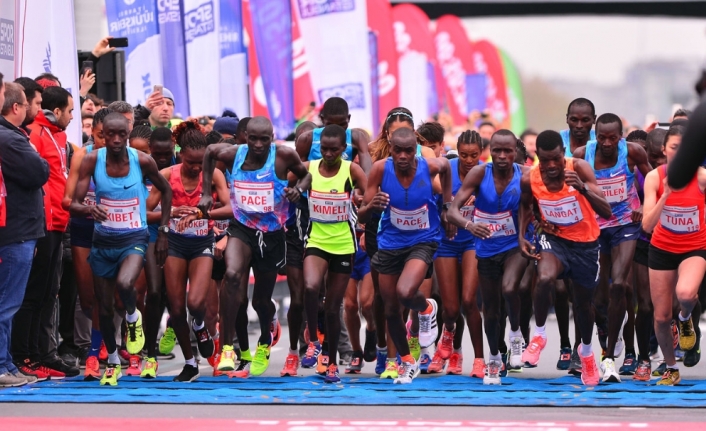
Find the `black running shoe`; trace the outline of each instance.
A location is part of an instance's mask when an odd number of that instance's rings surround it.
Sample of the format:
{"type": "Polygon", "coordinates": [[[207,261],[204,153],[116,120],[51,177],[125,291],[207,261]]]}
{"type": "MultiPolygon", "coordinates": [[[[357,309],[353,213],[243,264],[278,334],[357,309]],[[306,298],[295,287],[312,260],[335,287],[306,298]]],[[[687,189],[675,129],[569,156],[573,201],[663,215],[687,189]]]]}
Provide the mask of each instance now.
{"type": "Polygon", "coordinates": [[[195,333],[199,354],[204,358],[209,358],[213,355],[215,347],[214,342],[205,326],[199,330],[194,330],[194,335],[195,333]]]}
{"type": "Polygon", "coordinates": [[[683,362],[685,367],[694,367],[699,363],[701,355],[700,348],[700,335],[697,339],[695,346],[691,349],[685,352],[685,354],[683,358],[683,362]]]}
{"type": "Polygon", "coordinates": [[[43,365],[50,369],[64,373],[66,377],[74,377],[80,375],[80,369],[74,365],[67,364],[60,358],[56,357],[51,360],[42,362],[42,366],[43,365]]]}
{"type": "Polygon", "coordinates": [[[198,367],[195,367],[188,364],[185,364],[183,369],[181,373],[172,380],[178,382],[192,382],[197,379],[200,375],[198,367]]]}
{"type": "Polygon", "coordinates": [[[363,360],[366,362],[372,362],[376,360],[377,354],[377,348],[376,350],[377,342],[376,331],[371,331],[365,330],[365,342],[363,352],[363,360]]]}
{"type": "Polygon", "coordinates": [[[362,352],[354,351],[352,355],[352,360],[351,358],[350,364],[345,370],[345,374],[358,374],[362,371],[363,365],[363,356],[362,352]]]}

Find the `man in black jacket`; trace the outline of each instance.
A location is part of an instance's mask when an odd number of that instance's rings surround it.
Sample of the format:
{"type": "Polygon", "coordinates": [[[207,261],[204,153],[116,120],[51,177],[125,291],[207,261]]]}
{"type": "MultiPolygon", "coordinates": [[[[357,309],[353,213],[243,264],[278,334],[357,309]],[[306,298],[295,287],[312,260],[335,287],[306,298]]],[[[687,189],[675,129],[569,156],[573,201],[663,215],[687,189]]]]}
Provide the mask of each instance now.
{"type": "Polygon", "coordinates": [[[5,87],[5,96],[0,113],[0,203],[6,210],[6,218],[4,224],[0,222],[0,387],[17,386],[36,381],[36,375],[23,375],[13,363],[9,348],[12,319],[22,303],[35,249],[36,240],[44,236],[45,227],[42,188],[49,178],[49,165],[32,147],[26,133],[19,127],[23,124],[29,105],[21,85],[13,83],[2,84],[2,76],[0,73],[0,102],[5,87]]]}

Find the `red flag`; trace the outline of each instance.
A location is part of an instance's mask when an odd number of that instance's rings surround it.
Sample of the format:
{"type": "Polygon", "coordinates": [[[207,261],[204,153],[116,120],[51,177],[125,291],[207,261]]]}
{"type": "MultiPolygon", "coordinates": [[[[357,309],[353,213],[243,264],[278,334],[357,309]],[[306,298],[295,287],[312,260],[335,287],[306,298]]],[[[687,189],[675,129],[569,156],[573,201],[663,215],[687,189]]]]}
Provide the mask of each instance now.
{"type": "Polygon", "coordinates": [[[474,69],[474,73],[485,73],[487,77],[486,98],[486,105],[492,116],[503,128],[509,128],[510,120],[506,83],[502,61],[497,48],[490,42],[486,40],[481,40],[472,44],[472,54],[474,69]]]}
{"type": "Polygon", "coordinates": [[[473,72],[474,68],[471,53],[471,44],[459,18],[451,15],[444,15],[437,20],[435,40],[437,60],[446,84],[446,92],[449,110],[456,124],[465,124],[468,114],[466,88],[466,75],[473,72]]]}
{"type": "Polygon", "coordinates": [[[387,112],[399,105],[399,97],[398,56],[395,43],[395,36],[393,31],[392,10],[389,0],[367,0],[367,18],[369,27],[377,36],[378,60],[378,85],[379,103],[380,123],[384,122],[387,112]]]}

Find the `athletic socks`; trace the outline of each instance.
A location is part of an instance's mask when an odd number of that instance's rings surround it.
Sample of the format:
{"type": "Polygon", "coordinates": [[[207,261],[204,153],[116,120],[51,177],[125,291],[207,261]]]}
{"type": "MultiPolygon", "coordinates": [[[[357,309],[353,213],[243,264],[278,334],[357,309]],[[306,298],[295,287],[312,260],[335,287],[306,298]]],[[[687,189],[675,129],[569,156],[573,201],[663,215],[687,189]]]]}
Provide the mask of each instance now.
{"type": "Polygon", "coordinates": [[[298,350],[291,350],[290,348],[289,353],[289,355],[292,355],[299,356],[299,354],[298,350]]]}
{"type": "Polygon", "coordinates": [[[189,365],[193,367],[197,367],[196,361],[194,357],[190,358],[192,359],[185,360],[186,365],[189,365]]]}
{"type": "Polygon", "coordinates": [[[120,357],[119,357],[117,349],[110,353],[109,352],[108,359],[108,363],[111,364],[120,365],[120,357]]]}
{"type": "Polygon", "coordinates": [[[546,340],[547,339],[546,332],[546,326],[536,326],[535,331],[535,335],[539,335],[540,336],[544,339],[546,340]]]}
{"type": "Polygon", "coordinates": [[[194,331],[198,331],[202,329],[205,325],[205,321],[204,323],[203,321],[199,324],[196,323],[196,320],[194,320],[192,324],[192,327],[194,331]]]}
{"type": "Polygon", "coordinates": [[[125,320],[129,323],[133,323],[137,322],[139,316],[138,311],[136,308],[135,311],[131,314],[126,313],[125,320]]]}
{"type": "Polygon", "coordinates": [[[691,313],[686,317],[682,317],[681,310],[678,314],[678,317],[681,322],[684,322],[690,319],[691,317],[691,313]]]}
{"type": "Polygon", "coordinates": [[[500,363],[502,362],[502,358],[500,353],[496,354],[498,355],[494,355],[490,354],[489,356],[489,360],[491,361],[495,361],[500,363]]]}
{"type": "Polygon", "coordinates": [[[517,331],[510,330],[509,335],[510,338],[519,338],[523,337],[522,333],[520,329],[516,330],[517,331]]]}
{"type": "Polygon", "coordinates": [[[418,314],[431,314],[433,310],[433,307],[429,301],[427,299],[427,308],[423,311],[418,314]]]}
{"type": "Polygon", "coordinates": [[[99,354],[102,342],[102,335],[100,330],[91,328],[91,339],[90,350],[88,356],[99,357],[99,354]]]}
{"type": "Polygon", "coordinates": [[[586,345],[582,343],[581,343],[579,347],[579,349],[580,355],[584,357],[589,356],[592,352],[592,345],[590,344],[586,345]]]}
{"type": "Polygon", "coordinates": [[[403,356],[402,355],[401,360],[404,362],[414,364],[415,362],[415,361],[414,357],[410,354],[407,355],[403,356]]]}

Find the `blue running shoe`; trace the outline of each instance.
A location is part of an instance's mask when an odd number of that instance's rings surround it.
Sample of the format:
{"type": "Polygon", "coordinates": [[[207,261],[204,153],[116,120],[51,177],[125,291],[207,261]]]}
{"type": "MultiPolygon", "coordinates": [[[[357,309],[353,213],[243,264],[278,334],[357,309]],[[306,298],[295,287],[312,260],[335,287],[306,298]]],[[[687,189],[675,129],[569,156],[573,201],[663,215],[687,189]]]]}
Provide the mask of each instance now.
{"type": "Polygon", "coordinates": [[[507,353],[502,353],[501,356],[502,365],[499,373],[499,377],[506,377],[508,372],[508,353],[506,352],[507,353]]]}
{"type": "Polygon", "coordinates": [[[385,371],[386,367],[387,358],[387,354],[386,350],[382,352],[379,350],[377,351],[376,362],[375,371],[376,375],[380,375],[385,371]]]}
{"type": "Polygon", "coordinates": [[[322,350],[320,342],[310,342],[307,349],[305,356],[302,358],[301,363],[302,368],[313,368],[317,366],[318,362],[318,358],[322,350]]]}
{"type": "Polygon", "coordinates": [[[428,368],[431,363],[432,359],[428,354],[424,353],[425,354],[422,354],[419,361],[420,365],[420,370],[422,374],[427,374],[428,368]]]}

